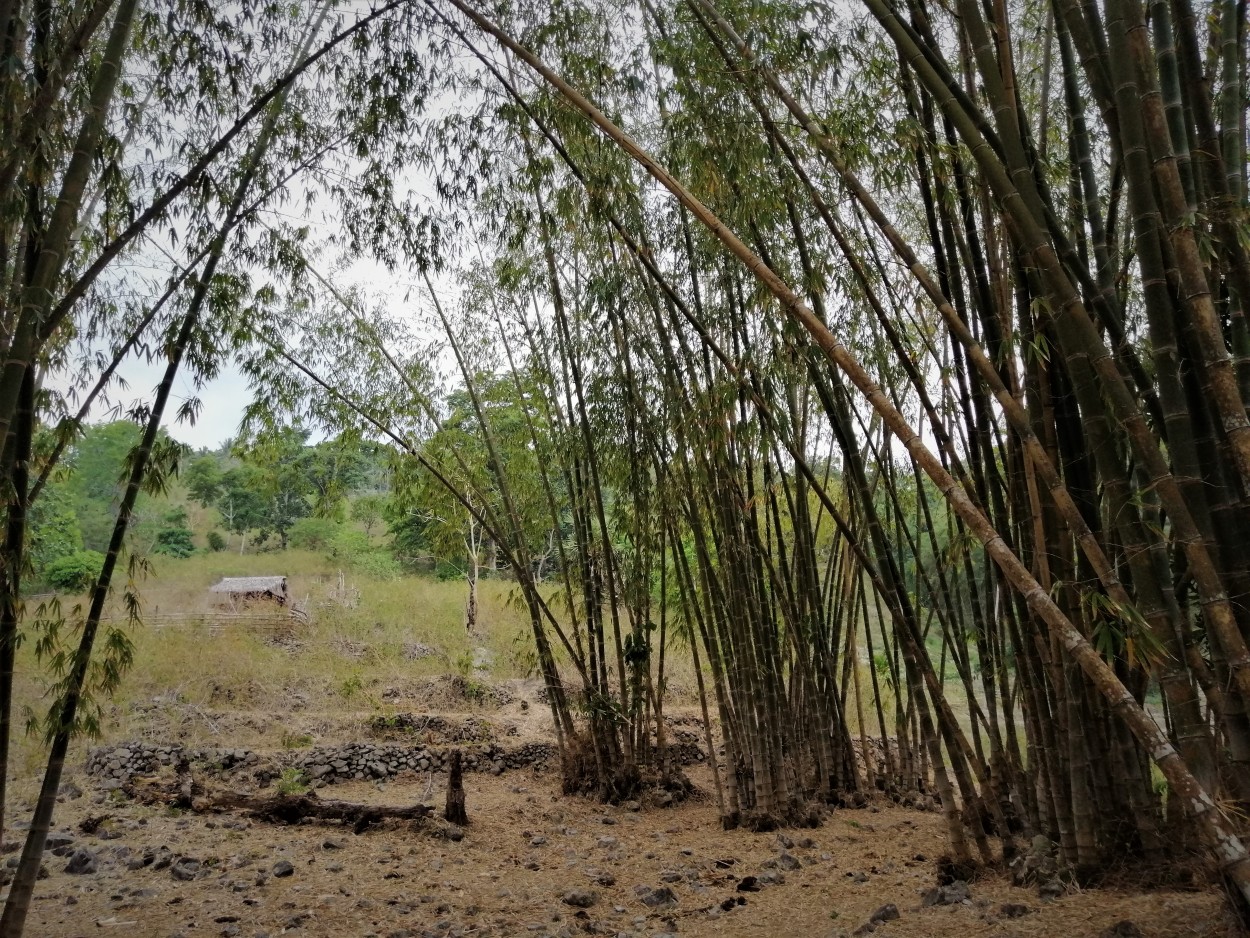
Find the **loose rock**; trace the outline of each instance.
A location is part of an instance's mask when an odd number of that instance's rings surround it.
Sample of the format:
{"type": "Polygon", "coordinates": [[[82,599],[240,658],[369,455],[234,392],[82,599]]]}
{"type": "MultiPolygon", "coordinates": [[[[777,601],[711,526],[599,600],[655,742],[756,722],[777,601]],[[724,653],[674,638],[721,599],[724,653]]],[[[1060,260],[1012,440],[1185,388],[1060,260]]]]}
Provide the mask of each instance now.
{"type": "Polygon", "coordinates": [[[96,855],[89,849],[81,847],[74,851],[65,868],[66,873],[78,875],[94,873],[98,870],[98,861],[96,855]]]}
{"type": "Polygon", "coordinates": [[[896,905],[892,903],[888,903],[878,908],[870,917],[869,921],[873,923],[880,923],[899,919],[900,915],[896,905]]]}
{"type": "Polygon", "coordinates": [[[929,907],[940,905],[952,905],[970,902],[970,891],[966,882],[957,881],[948,885],[935,887],[927,892],[922,901],[922,906],[929,907]]]}
{"type": "Polygon", "coordinates": [[[671,888],[664,886],[654,889],[644,886],[637,886],[634,891],[644,905],[653,908],[668,908],[678,905],[678,898],[671,888]]]}
{"type": "Polygon", "coordinates": [[[802,864],[799,860],[788,852],[783,851],[778,858],[778,865],[780,869],[792,871],[801,868],[802,864]]]}

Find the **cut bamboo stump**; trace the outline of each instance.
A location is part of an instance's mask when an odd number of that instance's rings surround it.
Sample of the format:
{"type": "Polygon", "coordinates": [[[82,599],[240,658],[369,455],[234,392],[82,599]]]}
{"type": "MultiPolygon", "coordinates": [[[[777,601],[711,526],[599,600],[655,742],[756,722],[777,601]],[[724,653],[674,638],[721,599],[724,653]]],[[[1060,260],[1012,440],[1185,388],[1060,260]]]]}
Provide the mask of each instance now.
{"type": "Polygon", "coordinates": [[[450,760],[449,775],[444,814],[445,821],[464,827],[468,824],[468,819],[465,804],[465,795],[463,784],[461,754],[460,749],[451,751],[450,760]]]}

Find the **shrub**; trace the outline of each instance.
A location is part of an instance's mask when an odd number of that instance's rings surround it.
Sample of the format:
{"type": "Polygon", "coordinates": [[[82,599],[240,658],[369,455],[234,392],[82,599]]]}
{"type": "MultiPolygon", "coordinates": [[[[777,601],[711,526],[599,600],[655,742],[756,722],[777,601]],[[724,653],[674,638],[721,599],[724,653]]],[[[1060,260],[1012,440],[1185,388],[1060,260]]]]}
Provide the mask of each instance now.
{"type": "Polygon", "coordinates": [[[297,795],[307,793],[308,787],[303,771],[294,767],[285,768],[276,784],[276,788],[279,794],[286,795],[297,795]]]}
{"type": "Polygon", "coordinates": [[[394,579],[400,576],[402,572],[401,566],[397,559],[386,550],[372,550],[353,557],[350,561],[353,568],[363,574],[384,580],[394,579]]]}
{"type": "Polygon", "coordinates": [[[402,570],[398,560],[386,549],[373,546],[363,531],[341,525],[329,544],[328,558],[338,563],[344,563],[361,573],[381,579],[393,579],[399,576],[402,570]]]}
{"type": "Polygon", "coordinates": [[[220,532],[214,530],[209,532],[207,536],[207,545],[209,550],[213,552],[221,552],[226,548],[227,544],[226,540],[220,532]]]}
{"type": "Polygon", "coordinates": [[[306,517],[298,520],[291,526],[288,537],[290,546],[297,549],[316,550],[327,550],[340,534],[341,524],[328,518],[306,517]]]}
{"type": "Polygon", "coordinates": [[[156,537],[155,543],[152,549],[153,553],[182,558],[190,557],[194,552],[193,533],[188,524],[187,512],[179,507],[165,515],[163,519],[163,525],[156,537]]]}
{"type": "Polygon", "coordinates": [[[311,735],[304,733],[298,734],[287,731],[282,734],[281,741],[282,748],[288,750],[306,748],[312,745],[314,740],[311,735]]]}
{"type": "Polygon", "coordinates": [[[152,549],[154,553],[180,558],[190,557],[194,552],[192,533],[189,529],[175,529],[164,529],[158,533],[155,544],[152,549]]]}
{"type": "Polygon", "coordinates": [[[44,579],[56,590],[75,592],[89,588],[99,576],[104,560],[104,555],[94,550],[84,550],[58,558],[47,565],[44,572],[44,579]]]}

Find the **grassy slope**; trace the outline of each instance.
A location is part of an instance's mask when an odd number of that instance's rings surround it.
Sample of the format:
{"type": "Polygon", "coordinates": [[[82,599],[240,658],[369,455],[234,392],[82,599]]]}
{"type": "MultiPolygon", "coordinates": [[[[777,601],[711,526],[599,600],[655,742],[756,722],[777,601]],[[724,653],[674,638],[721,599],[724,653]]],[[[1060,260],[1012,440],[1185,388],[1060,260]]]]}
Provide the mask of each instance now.
{"type": "MultiPolygon", "coordinates": [[[[136,657],[113,700],[105,706],[102,736],[107,742],[167,732],[169,740],[211,745],[281,744],[285,731],[282,714],[324,714],[329,719],[389,712],[406,704],[387,700],[383,694],[441,674],[474,672],[474,661],[487,663],[474,673],[491,682],[531,676],[532,648],[528,619],[513,581],[482,580],[479,590],[479,629],[470,636],[462,625],[466,584],[418,575],[382,580],[344,570],[346,583],[359,589],[359,605],[349,609],[331,601],[341,567],[321,553],[299,550],[238,554],[237,549],[179,559],[153,556],[153,573],[141,583],[144,623],[129,629],[136,657]],[[220,610],[214,607],[208,587],[223,576],[287,575],[293,599],[308,606],[311,621],[298,625],[282,615],[220,626],[220,610]],[[216,716],[224,712],[265,717],[233,738],[216,716]],[[436,648],[436,656],[413,659],[403,653],[412,642],[436,648]]],[[[669,706],[695,705],[695,682],[688,652],[680,643],[668,649],[669,706]]],[[[32,641],[20,653],[17,703],[42,711],[46,672],[35,663],[32,641]]],[[[42,748],[35,739],[17,738],[14,765],[19,778],[31,778],[41,768],[42,748]]],[[[869,669],[861,637],[860,685],[869,735],[876,735],[869,669]]],[[[860,732],[854,706],[846,714],[854,734],[860,732]]],[[[887,720],[892,723],[892,694],[886,691],[887,720]]],[[[962,721],[968,718],[961,699],[956,708],[962,721]]],[[[870,612],[873,631],[879,636],[881,625],[870,612]]],[[[957,679],[948,671],[947,684],[954,691],[957,679]]]]}
{"type": "MultiPolygon", "coordinates": [[[[383,691],[439,674],[470,671],[476,648],[489,653],[483,676],[495,681],[526,675],[528,619],[513,597],[516,584],[501,580],[482,581],[479,592],[480,622],[477,636],[467,634],[462,623],[466,584],[416,576],[384,581],[344,571],[347,584],[360,590],[359,605],[349,609],[329,600],[338,580],[339,567],[319,553],[291,550],[242,555],[235,552],[199,554],[187,559],[153,557],[154,572],[140,584],[145,620],[132,628],[119,618],[110,623],[124,628],[134,643],[135,658],[113,700],[104,706],[103,740],[128,739],[150,726],[177,723],[170,713],[202,712],[206,727],[182,736],[186,741],[223,745],[240,744],[223,737],[214,742],[213,711],[238,711],[277,716],[290,712],[297,698],[302,710],[332,712],[384,711],[383,691]],[[280,615],[211,628],[222,621],[214,609],[207,587],[223,576],[286,574],[295,599],[308,602],[310,621],[303,625],[280,615]],[[417,642],[437,649],[437,656],[415,659],[404,657],[404,645],[417,642]]],[[[21,722],[25,707],[43,713],[48,671],[35,660],[33,633],[19,652],[14,716],[21,722]]],[[[13,763],[16,776],[28,779],[40,769],[44,751],[38,740],[18,732],[13,763]]],[[[61,605],[70,623],[75,599],[66,597],[61,605]]],[[[28,633],[36,617],[33,607],[28,614],[28,633]]]]}

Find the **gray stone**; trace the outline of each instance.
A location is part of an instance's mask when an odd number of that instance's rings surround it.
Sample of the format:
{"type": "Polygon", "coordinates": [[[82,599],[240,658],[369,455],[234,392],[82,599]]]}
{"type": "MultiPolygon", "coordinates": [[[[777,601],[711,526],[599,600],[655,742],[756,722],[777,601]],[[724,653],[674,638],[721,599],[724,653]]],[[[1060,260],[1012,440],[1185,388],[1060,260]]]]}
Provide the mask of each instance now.
{"type": "Polygon", "coordinates": [[[280,878],[292,876],[295,871],[293,864],[288,860],[280,860],[273,866],[273,874],[276,878],[280,878]]]}
{"type": "Polygon", "coordinates": [[[1053,899],[1061,897],[1065,890],[1062,882],[1055,876],[1040,883],[1038,887],[1038,894],[1040,898],[1047,899],[1053,899]]]}
{"type": "Polygon", "coordinates": [[[578,908],[588,908],[595,904],[597,897],[596,893],[590,890],[573,889],[566,892],[562,898],[562,903],[578,908]]]}
{"type": "Polygon", "coordinates": [[[652,908],[670,908],[678,904],[678,898],[671,888],[664,886],[655,889],[645,886],[639,886],[635,888],[635,892],[641,902],[645,905],[652,908]]]}
{"type": "Polygon", "coordinates": [[[900,916],[898,909],[893,903],[888,903],[878,908],[870,917],[869,921],[875,923],[897,920],[900,916]]]}
{"type": "Polygon", "coordinates": [[[956,881],[948,885],[936,887],[925,894],[922,903],[923,908],[939,905],[955,905],[970,902],[970,891],[966,882],[956,881]]]}
{"type": "Polygon", "coordinates": [[[790,853],[783,851],[778,858],[778,867],[782,869],[791,871],[799,869],[802,865],[800,861],[790,853]]]}
{"type": "Polygon", "coordinates": [[[98,868],[98,861],[96,855],[89,849],[81,847],[75,850],[65,868],[66,873],[78,875],[88,874],[96,872],[98,868]]]}
{"type": "Polygon", "coordinates": [[[170,866],[171,875],[174,879],[182,881],[190,881],[194,879],[201,868],[201,861],[186,857],[181,857],[170,866]]]}
{"type": "Polygon", "coordinates": [[[64,782],[59,789],[59,794],[69,800],[75,800],[82,797],[83,793],[81,788],[72,782],[64,782]]]}

